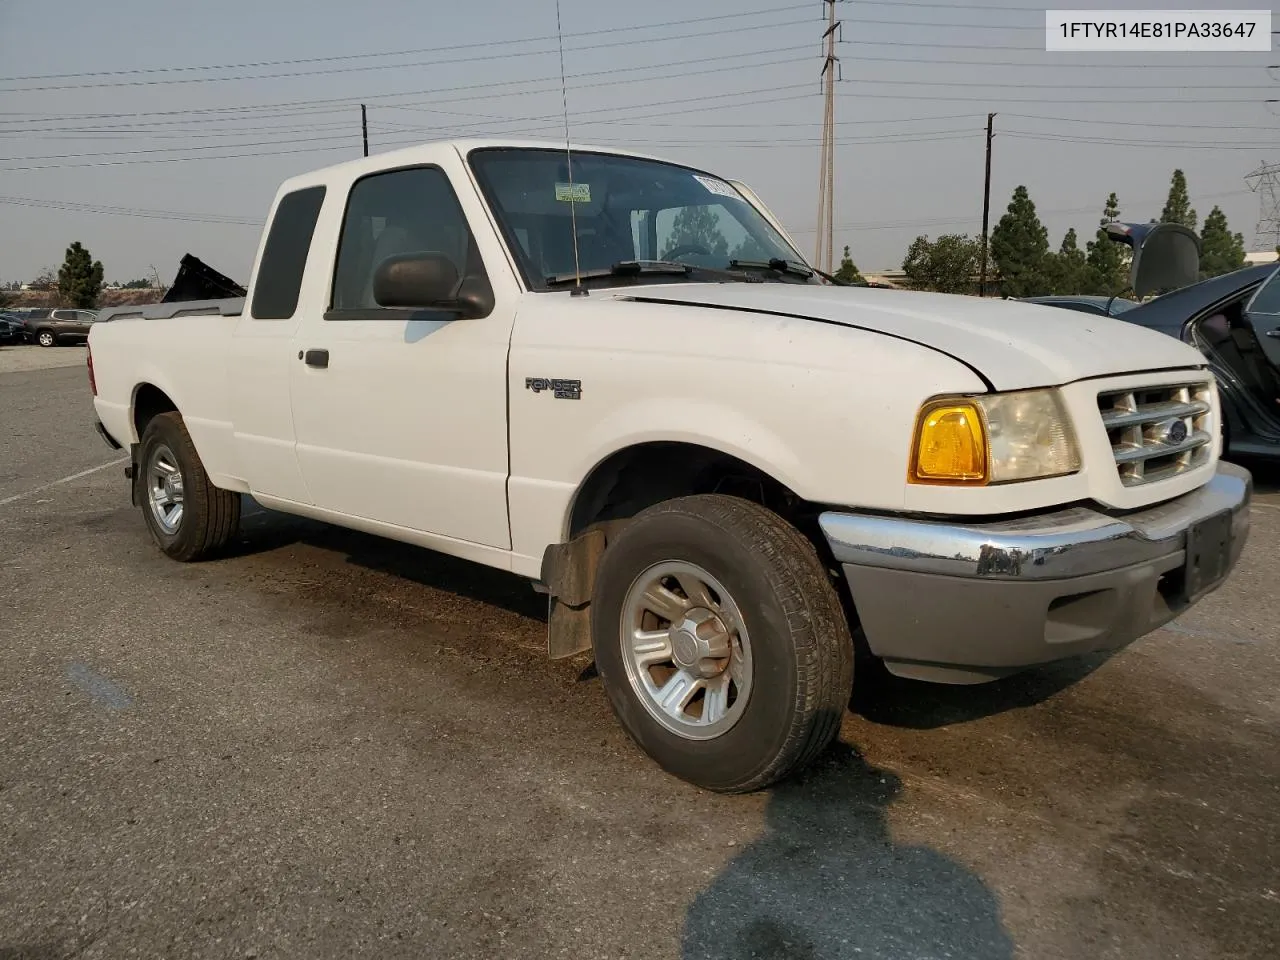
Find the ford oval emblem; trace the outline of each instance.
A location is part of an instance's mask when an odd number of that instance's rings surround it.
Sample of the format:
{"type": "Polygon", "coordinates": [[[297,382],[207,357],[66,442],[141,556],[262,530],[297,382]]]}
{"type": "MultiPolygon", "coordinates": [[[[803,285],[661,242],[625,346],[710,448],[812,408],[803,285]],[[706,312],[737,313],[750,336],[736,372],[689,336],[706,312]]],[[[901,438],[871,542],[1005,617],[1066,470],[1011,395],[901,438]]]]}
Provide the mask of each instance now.
{"type": "Polygon", "coordinates": [[[1168,444],[1179,444],[1186,440],[1188,433],[1187,425],[1181,420],[1175,420],[1169,427],[1166,435],[1168,444]]]}

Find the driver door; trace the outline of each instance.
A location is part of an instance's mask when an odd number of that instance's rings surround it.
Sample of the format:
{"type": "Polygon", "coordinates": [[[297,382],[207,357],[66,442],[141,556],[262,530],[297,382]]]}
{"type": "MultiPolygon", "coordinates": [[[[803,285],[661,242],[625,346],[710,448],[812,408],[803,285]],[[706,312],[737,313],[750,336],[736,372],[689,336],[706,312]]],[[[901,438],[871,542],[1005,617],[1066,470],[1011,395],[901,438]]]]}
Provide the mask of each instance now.
{"type": "Polygon", "coordinates": [[[1278,268],[1256,293],[1246,309],[1246,319],[1256,335],[1259,344],[1271,367],[1280,375],[1280,268],[1278,268]]]}

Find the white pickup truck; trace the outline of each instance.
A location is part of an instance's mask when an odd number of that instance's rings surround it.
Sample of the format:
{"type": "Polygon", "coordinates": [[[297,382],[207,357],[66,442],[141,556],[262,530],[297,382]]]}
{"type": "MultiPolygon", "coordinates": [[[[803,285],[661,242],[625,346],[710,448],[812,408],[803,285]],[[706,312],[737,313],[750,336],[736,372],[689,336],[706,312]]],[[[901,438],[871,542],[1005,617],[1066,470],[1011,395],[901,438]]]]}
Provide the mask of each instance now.
{"type": "Polygon", "coordinates": [[[235,534],[243,493],[272,509],[320,519],[508,570],[550,595],[549,655],[591,652],[616,715],[638,744],[670,772],[713,791],[761,788],[806,764],[835,736],[850,696],[856,654],[878,657],[896,675],[950,683],[976,683],[1067,656],[1122,646],[1175,617],[1224,580],[1247,539],[1251,476],[1220,461],[1219,401],[1203,357],[1175,339],[1112,320],[1008,301],[837,286],[813,272],[781,231],[733,184],[707,172],[619,151],[513,141],[428,143],[291,178],[276,194],[244,301],[167,305],[94,325],[89,364],[99,428],[108,443],[129,449],[134,500],[160,549],[181,562],[216,553],[235,534]]]}

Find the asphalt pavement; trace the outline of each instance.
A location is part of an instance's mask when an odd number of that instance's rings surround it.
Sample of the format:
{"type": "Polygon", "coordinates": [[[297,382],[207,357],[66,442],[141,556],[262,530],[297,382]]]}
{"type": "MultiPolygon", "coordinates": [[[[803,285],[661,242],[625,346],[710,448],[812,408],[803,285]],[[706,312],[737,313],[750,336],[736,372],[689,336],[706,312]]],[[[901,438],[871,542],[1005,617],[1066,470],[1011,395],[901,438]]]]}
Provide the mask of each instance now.
{"type": "Polygon", "coordinates": [[[863,680],[836,746],[805,777],[750,797],[711,796],[666,776],[636,749],[613,720],[588,659],[552,662],[544,657],[545,603],[521,581],[464,562],[264,511],[248,502],[242,540],[229,557],[193,566],[171,562],[152,547],[113,452],[92,431],[88,384],[81,365],[0,375],[0,960],[71,958],[634,957],[924,960],[1270,958],[1280,955],[1280,597],[1277,585],[1280,497],[1276,474],[1261,475],[1251,541],[1230,583],[1182,618],[1116,655],[1057,665],[979,688],[863,680]]]}

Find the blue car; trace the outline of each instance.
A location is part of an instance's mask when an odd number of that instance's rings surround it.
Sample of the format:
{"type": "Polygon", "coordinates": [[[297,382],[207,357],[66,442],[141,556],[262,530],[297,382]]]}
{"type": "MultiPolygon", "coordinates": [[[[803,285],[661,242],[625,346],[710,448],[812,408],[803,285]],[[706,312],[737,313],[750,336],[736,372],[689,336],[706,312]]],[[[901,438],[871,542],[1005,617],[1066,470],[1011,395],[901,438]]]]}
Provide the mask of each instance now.
{"type": "Polygon", "coordinates": [[[1198,282],[1200,239],[1192,230],[1180,225],[1154,222],[1146,224],[1110,223],[1104,228],[1109,238],[1132,247],[1130,286],[1141,297],[1168,290],[1142,304],[1113,299],[1108,312],[1107,298],[1078,296],[1027,298],[1032,302],[1112,316],[1177,338],[1201,350],[1217,379],[1223,408],[1223,450],[1234,455],[1280,460],[1280,262],[1255,266],[1198,282]]]}

